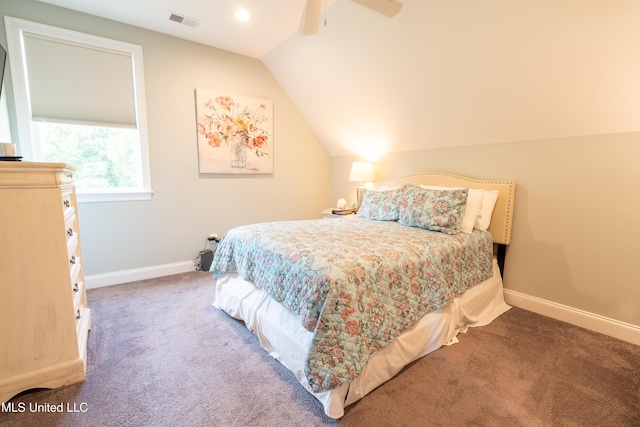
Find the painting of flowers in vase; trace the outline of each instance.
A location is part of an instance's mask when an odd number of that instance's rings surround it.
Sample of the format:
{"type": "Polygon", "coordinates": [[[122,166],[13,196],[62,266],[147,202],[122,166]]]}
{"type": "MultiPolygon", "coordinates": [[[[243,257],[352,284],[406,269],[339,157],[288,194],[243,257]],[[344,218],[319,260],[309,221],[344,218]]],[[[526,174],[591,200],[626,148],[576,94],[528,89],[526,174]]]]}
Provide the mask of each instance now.
{"type": "Polygon", "coordinates": [[[248,96],[227,94],[205,89],[196,89],[197,136],[198,140],[199,167],[200,173],[237,174],[273,174],[273,104],[269,100],[248,96]]]}

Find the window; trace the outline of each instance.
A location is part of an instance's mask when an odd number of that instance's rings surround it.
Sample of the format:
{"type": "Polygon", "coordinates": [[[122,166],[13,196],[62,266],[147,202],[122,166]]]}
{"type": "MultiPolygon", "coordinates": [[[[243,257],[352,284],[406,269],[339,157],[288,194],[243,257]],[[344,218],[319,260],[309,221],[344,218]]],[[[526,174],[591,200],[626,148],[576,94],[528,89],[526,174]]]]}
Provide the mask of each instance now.
{"type": "Polygon", "coordinates": [[[77,167],[77,191],[79,201],[145,200],[151,197],[142,60],[142,48],[136,45],[107,39],[9,17],[5,17],[16,114],[21,153],[26,160],[69,163],[77,167]]]}

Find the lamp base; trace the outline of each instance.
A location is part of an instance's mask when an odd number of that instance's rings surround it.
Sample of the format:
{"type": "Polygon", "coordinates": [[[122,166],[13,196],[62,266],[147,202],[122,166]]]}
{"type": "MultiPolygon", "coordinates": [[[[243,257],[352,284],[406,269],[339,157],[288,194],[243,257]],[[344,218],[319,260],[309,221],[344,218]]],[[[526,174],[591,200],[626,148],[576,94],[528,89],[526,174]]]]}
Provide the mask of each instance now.
{"type": "Polygon", "coordinates": [[[357,201],[358,207],[360,207],[362,203],[364,196],[364,192],[365,188],[363,185],[359,185],[357,189],[357,201]]]}

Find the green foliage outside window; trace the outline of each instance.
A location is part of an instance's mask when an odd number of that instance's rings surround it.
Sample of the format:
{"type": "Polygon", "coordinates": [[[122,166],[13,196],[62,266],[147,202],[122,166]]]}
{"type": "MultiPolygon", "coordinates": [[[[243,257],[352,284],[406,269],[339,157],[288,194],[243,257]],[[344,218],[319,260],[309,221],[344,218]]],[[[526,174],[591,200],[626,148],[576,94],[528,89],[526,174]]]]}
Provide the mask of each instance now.
{"type": "Polygon", "coordinates": [[[137,155],[136,151],[137,143],[137,131],[129,129],[37,122],[38,131],[42,149],[42,158],[48,162],[61,162],[70,164],[78,168],[76,184],[78,189],[107,190],[136,188],[138,184],[137,155]]]}

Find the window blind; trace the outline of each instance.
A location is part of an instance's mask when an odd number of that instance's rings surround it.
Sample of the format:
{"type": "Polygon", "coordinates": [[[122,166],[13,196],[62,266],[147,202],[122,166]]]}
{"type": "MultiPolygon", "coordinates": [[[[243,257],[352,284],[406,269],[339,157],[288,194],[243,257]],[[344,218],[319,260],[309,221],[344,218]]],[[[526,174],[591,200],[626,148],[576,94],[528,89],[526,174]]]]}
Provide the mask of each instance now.
{"type": "Polygon", "coordinates": [[[136,128],[136,107],[132,57],[130,53],[117,51],[24,32],[23,35],[32,120],[111,126],[132,128],[136,128]]]}

